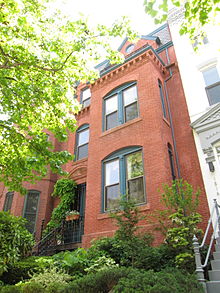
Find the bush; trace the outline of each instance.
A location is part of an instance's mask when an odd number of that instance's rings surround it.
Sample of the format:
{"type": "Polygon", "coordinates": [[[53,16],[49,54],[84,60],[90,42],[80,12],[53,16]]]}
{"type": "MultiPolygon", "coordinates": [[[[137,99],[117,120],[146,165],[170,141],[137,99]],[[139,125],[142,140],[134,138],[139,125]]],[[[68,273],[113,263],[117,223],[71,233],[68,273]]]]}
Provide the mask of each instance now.
{"type": "Polygon", "coordinates": [[[43,288],[46,288],[50,286],[51,284],[56,283],[63,284],[63,285],[67,284],[67,282],[71,280],[71,276],[56,268],[52,266],[52,267],[48,269],[44,269],[42,273],[35,273],[32,277],[29,282],[32,283],[36,283],[42,285],[43,288]]]}
{"type": "Polygon", "coordinates": [[[168,269],[163,271],[154,273],[152,270],[146,271],[134,270],[129,272],[129,274],[125,277],[121,278],[117,284],[113,289],[113,293],[119,293],[123,292],[130,293],[140,293],[144,292],[149,293],[187,293],[185,292],[192,293],[203,293],[203,289],[196,279],[194,275],[190,275],[184,272],[184,273],[176,269],[168,269]]]}
{"type": "Polygon", "coordinates": [[[147,271],[130,268],[114,268],[87,275],[78,280],[71,283],[64,288],[60,293],[71,293],[75,292],[80,293],[106,293],[110,292],[119,293],[144,293],[142,292],[151,293],[199,293],[203,293],[203,289],[201,285],[196,280],[194,275],[190,275],[184,272],[184,273],[176,269],[167,269],[160,272],[154,272],[151,270],[147,271]]]}
{"type": "Polygon", "coordinates": [[[25,226],[26,224],[26,219],[10,215],[10,213],[1,211],[0,214],[0,232],[1,230],[0,237],[0,275],[5,271],[7,271],[9,265],[13,264],[20,259],[25,256],[25,255],[32,247],[34,243],[33,238],[33,234],[29,233],[25,226]]]}
{"type": "Polygon", "coordinates": [[[27,283],[22,286],[22,291],[20,292],[25,293],[43,293],[45,292],[45,288],[40,284],[35,282],[29,282],[31,283],[27,283]]]}
{"type": "Polygon", "coordinates": [[[24,280],[27,280],[31,278],[31,274],[35,273],[36,272],[40,272],[42,269],[42,265],[36,260],[40,259],[38,257],[34,257],[32,256],[20,261],[13,264],[13,266],[8,267],[8,271],[3,273],[1,277],[0,278],[5,284],[10,284],[12,285],[24,280]]]}
{"type": "Polygon", "coordinates": [[[7,285],[9,286],[0,287],[0,293],[20,293],[22,292],[20,288],[19,287],[12,285],[14,286],[11,286],[7,285]]]}
{"type": "Polygon", "coordinates": [[[65,287],[63,293],[71,293],[75,292],[80,293],[107,293],[117,284],[119,279],[128,275],[129,269],[127,268],[115,268],[113,269],[100,271],[94,274],[89,274],[85,276],[78,280],[74,281],[65,287]]]}
{"type": "Polygon", "coordinates": [[[88,258],[88,254],[86,250],[82,248],[79,248],[73,251],[67,251],[56,254],[52,257],[54,262],[54,264],[57,268],[62,269],[66,272],[72,275],[79,276],[83,276],[81,275],[85,274],[85,269],[90,266],[90,261],[88,258]]]}

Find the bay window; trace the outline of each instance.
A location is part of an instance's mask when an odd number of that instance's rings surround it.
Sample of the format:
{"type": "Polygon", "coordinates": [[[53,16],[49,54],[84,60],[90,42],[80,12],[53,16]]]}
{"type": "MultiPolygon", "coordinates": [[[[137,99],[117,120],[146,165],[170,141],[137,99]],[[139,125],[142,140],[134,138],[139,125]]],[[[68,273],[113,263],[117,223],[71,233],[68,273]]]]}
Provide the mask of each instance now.
{"type": "Polygon", "coordinates": [[[127,195],[127,197],[133,200],[137,204],[145,203],[144,170],[143,165],[142,152],[140,147],[129,147],[131,148],[126,148],[115,153],[109,157],[106,158],[103,163],[103,191],[104,195],[103,202],[103,211],[113,210],[119,208],[120,198],[121,195],[127,195]]]}
{"type": "Polygon", "coordinates": [[[108,130],[135,118],[138,117],[138,101],[137,88],[136,83],[132,83],[126,84],[114,90],[108,95],[104,98],[104,117],[103,130],[108,130]]]}

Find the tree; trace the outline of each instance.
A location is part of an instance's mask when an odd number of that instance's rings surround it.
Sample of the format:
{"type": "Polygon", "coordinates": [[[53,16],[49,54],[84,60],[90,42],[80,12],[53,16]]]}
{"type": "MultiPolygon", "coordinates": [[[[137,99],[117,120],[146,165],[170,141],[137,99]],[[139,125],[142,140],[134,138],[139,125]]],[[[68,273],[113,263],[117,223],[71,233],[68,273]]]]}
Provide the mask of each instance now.
{"type": "Polygon", "coordinates": [[[189,0],[185,1],[181,0],[144,0],[145,12],[155,18],[155,23],[160,23],[166,21],[168,14],[168,9],[172,6],[181,7],[179,6],[184,6],[184,18],[182,22],[181,27],[180,34],[189,34],[190,39],[194,40],[194,38],[199,36],[204,38],[203,28],[205,24],[209,23],[215,19],[218,14],[219,16],[220,8],[220,0],[189,0]]]}
{"type": "Polygon", "coordinates": [[[63,15],[58,11],[50,16],[47,0],[0,0],[0,23],[1,27],[0,48],[0,148],[1,155],[0,160],[0,180],[11,190],[25,192],[22,182],[28,181],[33,183],[46,175],[49,166],[54,173],[65,174],[61,166],[73,157],[66,151],[55,151],[55,145],[48,135],[52,134],[61,142],[66,140],[69,132],[76,130],[76,121],[75,116],[80,108],[77,102],[73,99],[77,82],[93,82],[98,76],[93,67],[102,58],[108,58],[113,63],[122,61],[122,56],[117,52],[111,49],[111,40],[117,36],[135,36],[129,27],[129,21],[124,18],[122,23],[117,22],[110,28],[99,24],[96,28],[90,28],[85,18],[74,21],[63,15]]]}

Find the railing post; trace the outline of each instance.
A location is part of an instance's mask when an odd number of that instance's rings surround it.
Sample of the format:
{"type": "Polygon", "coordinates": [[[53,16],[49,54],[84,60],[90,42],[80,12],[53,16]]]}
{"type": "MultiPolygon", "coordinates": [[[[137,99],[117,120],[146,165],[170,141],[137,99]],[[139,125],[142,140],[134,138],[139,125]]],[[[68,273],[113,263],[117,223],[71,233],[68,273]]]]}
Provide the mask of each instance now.
{"type": "Polygon", "coordinates": [[[43,219],[41,225],[40,238],[41,241],[42,237],[44,227],[45,219],[43,219]]]}
{"type": "Polygon", "coordinates": [[[216,243],[220,244],[220,216],[219,209],[217,201],[217,199],[214,199],[214,203],[216,212],[218,227],[218,233],[217,231],[218,235],[216,241],[216,243]]]}
{"type": "Polygon", "coordinates": [[[206,286],[206,282],[204,276],[204,271],[202,267],[201,261],[201,257],[199,249],[199,245],[197,237],[194,234],[193,241],[193,246],[195,255],[196,271],[198,281],[202,284],[205,293],[207,292],[206,286]]]}

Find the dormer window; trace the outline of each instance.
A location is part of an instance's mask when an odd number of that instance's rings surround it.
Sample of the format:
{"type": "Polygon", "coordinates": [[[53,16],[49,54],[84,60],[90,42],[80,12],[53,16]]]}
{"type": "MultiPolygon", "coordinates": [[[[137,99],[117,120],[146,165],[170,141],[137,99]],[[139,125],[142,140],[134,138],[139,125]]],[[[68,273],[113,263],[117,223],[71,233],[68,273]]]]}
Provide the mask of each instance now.
{"type": "Polygon", "coordinates": [[[135,46],[134,44],[131,44],[127,46],[125,50],[126,53],[128,54],[132,52],[135,46]]]}

